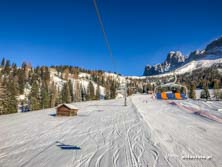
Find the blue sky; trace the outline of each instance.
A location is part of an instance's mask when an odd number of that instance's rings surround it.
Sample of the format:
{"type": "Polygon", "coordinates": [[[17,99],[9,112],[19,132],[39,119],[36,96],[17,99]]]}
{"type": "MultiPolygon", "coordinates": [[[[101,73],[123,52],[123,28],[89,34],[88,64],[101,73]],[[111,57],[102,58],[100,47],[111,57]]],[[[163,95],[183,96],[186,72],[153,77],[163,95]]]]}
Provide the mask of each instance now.
{"type": "Polygon", "coordinates": [[[108,53],[93,5],[93,0],[26,0],[0,0],[0,57],[6,57],[19,65],[24,61],[31,62],[33,66],[42,65],[71,65],[83,67],[89,69],[102,69],[108,71],[116,71],[124,75],[142,75],[146,64],[155,64],[164,61],[169,50],[180,50],[186,55],[196,49],[203,49],[208,42],[222,35],[222,10],[221,12],[222,1],[210,0],[127,0],[97,0],[98,6],[100,10],[105,28],[109,39],[115,61],[117,65],[115,70],[108,53]]]}

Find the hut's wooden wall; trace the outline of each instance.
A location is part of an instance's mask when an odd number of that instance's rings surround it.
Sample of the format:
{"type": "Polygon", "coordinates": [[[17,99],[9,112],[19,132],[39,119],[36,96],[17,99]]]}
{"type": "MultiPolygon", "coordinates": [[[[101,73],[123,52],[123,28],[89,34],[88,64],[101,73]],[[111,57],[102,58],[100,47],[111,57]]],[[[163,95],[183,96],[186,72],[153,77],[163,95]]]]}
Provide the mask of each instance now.
{"type": "Polygon", "coordinates": [[[58,107],[57,110],[57,116],[73,116],[77,115],[78,110],[72,109],[70,109],[63,105],[63,106],[58,107]]]}
{"type": "Polygon", "coordinates": [[[64,106],[61,106],[57,108],[57,115],[60,116],[70,116],[70,109],[68,109],[68,108],[64,106]]]}
{"type": "Polygon", "coordinates": [[[70,111],[70,116],[76,116],[78,111],[78,110],[73,109],[71,110],[70,111]]]}

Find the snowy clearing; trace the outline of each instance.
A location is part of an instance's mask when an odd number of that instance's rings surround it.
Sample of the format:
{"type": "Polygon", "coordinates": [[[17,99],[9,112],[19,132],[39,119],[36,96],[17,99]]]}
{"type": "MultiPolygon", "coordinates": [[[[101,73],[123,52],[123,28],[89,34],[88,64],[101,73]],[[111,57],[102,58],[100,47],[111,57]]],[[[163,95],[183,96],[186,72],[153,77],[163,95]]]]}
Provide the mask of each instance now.
{"type": "Polygon", "coordinates": [[[219,119],[222,113],[215,112],[222,107],[222,102],[213,102],[209,103],[192,101],[188,100],[174,102],[153,100],[148,95],[136,95],[129,98],[127,107],[123,107],[123,99],[110,100],[106,101],[95,101],[78,103],[74,103],[80,110],[77,117],[54,117],[55,109],[50,109],[34,112],[5,115],[0,117],[0,167],[22,167],[26,166],[31,167],[40,167],[44,166],[51,167],[56,167],[69,166],[76,167],[85,166],[89,167],[100,166],[129,167],[133,166],[137,167],[156,166],[222,166],[222,155],[221,151],[222,143],[222,124],[218,122],[190,112],[184,109],[187,105],[200,110],[203,108],[209,113],[214,115],[219,119]],[[203,159],[193,160],[183,159],[183,156],[209,156],[207,161],[203,159]],[[178,106],[173,104],[178,102],[178,106]],[[181,109],[179,106],[185,106],[181,109]]]}

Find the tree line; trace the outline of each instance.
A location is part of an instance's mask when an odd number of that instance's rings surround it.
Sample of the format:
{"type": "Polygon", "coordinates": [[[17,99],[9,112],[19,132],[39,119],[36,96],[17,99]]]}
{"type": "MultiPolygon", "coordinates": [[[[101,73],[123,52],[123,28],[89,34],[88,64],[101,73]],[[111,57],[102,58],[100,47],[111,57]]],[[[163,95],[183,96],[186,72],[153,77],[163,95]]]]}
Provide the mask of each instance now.
{"type": "Polygon", "coordinates": [[[22,63],[21,67],[17,67],[16,63],[11,63],[10,61],[3,58],[1,62],[0,69],[0,115],[3,114],[16,113],[20,109],[24,111],[37,110],[54,107],[62,103],[67,103],[84,101],[93,100],[98,100],[102,98],[107,99],[112,99],[116,97],[116,90],[119,84],[113,77],[105,76],[103,70],[92,71],[77,67],[69,66],[50,66],[52,67],[42,66],[32,67],[32,65],[28,63],[22,63]],[[89,84],[84,85],[79,78],[79,74],[80,72],[89,74],[89,79],[88,77],[82,78],[89,84]],[[62,85],[60,85],[51,78],[56,77],[59,79],[61,79],[62,85]],[[102,88],[105,88],[105,95],[101,97],[101,92],[102,88]],[[19,98],[22,94],[24,97],[23,99],[19,98]],[[52,69],[55,74],[52,75],[52,69]]]}

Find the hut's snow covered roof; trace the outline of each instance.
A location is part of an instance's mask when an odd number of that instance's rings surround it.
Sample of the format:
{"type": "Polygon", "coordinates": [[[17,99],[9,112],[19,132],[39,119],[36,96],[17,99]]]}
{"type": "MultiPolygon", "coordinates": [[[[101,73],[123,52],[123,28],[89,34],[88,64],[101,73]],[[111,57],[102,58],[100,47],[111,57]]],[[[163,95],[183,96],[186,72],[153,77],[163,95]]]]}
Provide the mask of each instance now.
{"type": "Polygon", "coordinates": [[[69,104],[66,103],[62,104],[56,107],[58,108],[64,105],[65,106],[70,109],[74,109],[78,110],[78,108],[72,104],[69,104]]]}

